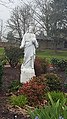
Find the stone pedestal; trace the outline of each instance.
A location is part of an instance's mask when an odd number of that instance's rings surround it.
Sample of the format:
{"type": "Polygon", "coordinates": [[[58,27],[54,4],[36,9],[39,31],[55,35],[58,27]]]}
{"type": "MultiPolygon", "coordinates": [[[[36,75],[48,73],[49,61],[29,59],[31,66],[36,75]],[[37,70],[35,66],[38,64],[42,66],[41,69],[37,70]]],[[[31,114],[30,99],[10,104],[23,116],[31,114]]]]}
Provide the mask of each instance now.
{"type": "Polygon", "coordinates": [[[30,68],[31,67],[27,68],[23,67],[23,66],[22,64],[21,68],[20,81],[20,83],[25,83],[30,80],[34,75],[35,77],[35,73],[34,69],[30,68]]]}

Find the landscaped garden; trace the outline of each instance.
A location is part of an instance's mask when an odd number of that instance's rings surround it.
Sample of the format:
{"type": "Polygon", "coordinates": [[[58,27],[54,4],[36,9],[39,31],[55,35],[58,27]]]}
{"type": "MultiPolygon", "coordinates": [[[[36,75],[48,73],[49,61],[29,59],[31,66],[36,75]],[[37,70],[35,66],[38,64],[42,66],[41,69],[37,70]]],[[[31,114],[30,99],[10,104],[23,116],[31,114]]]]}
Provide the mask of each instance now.
{"type": "Polygon", "coordinates": [[[0,48],[0,106],[0,118],[3,119],[44,119],[67,119],[67,51],[61,51],[59,50],[56,52],[53,50],[37,51],[37,53],[35,61],[35,69],[36,77],[32,77],[32,78],[30,81],[23,84],[20,83],[20,67],[23,61],[23,49],[21,52],[19,48],[13,47],[8,47],[6,48],[0,48]]]}

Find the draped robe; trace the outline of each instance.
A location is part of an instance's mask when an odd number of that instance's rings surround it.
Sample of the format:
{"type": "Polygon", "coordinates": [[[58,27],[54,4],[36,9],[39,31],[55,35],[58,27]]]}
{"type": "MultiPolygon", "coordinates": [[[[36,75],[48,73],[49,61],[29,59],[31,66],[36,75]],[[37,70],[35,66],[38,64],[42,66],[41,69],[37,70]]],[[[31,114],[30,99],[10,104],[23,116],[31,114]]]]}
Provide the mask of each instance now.
{"type": "Polygon", "coordinates": [[[23,67],[26,68],[32,68],[33,70],[34,66],[34,62],[35,58],[36,48],[38,47],[38,43],[36,39],[36,37],[34,33],[25,33],[22,40],[20,48],[24,48],[24,56],[23,67]]]}

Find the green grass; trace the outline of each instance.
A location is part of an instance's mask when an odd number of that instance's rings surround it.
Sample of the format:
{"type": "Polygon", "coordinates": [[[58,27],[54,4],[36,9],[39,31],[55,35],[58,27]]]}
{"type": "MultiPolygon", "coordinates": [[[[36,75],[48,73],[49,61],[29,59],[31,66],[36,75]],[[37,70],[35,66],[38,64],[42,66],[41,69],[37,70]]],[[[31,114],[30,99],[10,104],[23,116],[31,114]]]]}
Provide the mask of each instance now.
{"type": "Polygon", "coordinates": [[[54,50],[46,50],[44,51],[39,51],[37,52],[37,56],[41,57],[42,58],[47,58],[49,60],[53,58],[63,59],[67,60],[67,51],[58,50],[56,53],[54,50]]]}
{"type": "Polygon", "coordinates": [[[0,47],[0,55],[1,57],[4,53],[4,48],[0,47]]]}
{"type": "MultiPolygon", "coordinates": [[[[65,59],[67,60],[67,51],[57,50],[57,52],[53,51],[55,50],[46,49],[45,51],[37,51],[36,55],[39,57],[44,58],[48,58],[46,59],[51,60],[52,58],[65,59]]],[[[4,48],[0,48],[0,56],[4,55],[4,48]]]]}

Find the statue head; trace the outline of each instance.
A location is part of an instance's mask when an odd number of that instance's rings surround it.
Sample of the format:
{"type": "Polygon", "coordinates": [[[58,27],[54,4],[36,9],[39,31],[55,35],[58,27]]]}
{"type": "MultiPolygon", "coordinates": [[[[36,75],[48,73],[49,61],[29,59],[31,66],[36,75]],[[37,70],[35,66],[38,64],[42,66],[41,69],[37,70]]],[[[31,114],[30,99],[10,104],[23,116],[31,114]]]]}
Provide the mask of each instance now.
{"type": "Polygon", "coordinates": [[[34,27],[35,26],[31,25],[29,27],[29,32],[32,33],[34,32],[34,27]]]}

